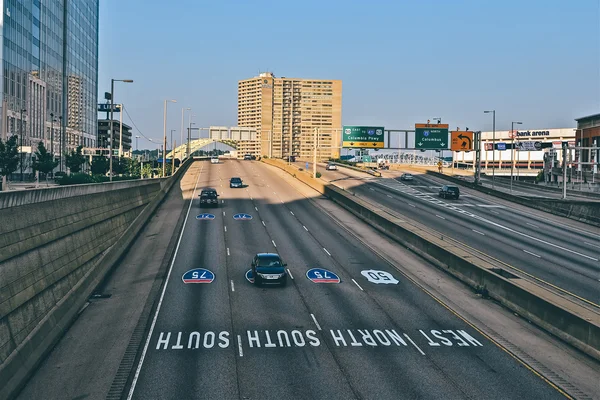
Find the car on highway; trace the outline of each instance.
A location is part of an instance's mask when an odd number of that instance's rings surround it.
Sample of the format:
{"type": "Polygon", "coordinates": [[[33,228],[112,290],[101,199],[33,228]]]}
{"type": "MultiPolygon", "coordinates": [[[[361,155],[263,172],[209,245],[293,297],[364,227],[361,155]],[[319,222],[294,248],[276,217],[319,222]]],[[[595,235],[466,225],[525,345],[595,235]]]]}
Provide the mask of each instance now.
{"type": "Polygon", "coordinates": [[[232,177],[230,180],[230,188],[242,188],[243,186],[243,182],[241,178],[239,177],[232,177]]]}
{"type": "Polygon", "coordinates": [[[287,272],[285,268],[287,265],[277,253],[257,253],[251,263],[252,273],[254,280],[254,284],[258,286],[262,284],[279,284],[283,286],[287,285],[287,272]]]}
{"type": "Polygon", "coordinates": [[[245,154],[243,159],[246,160],[252,160],[253,158],[251,154],[245,154]]]}
{"type": "Polygon", "coordinates": [[[215,188],[204,188],[203,190],[202,188],[200,195],[199,194],[200,200],[200,205],[211,206],[218,207],[218,198],[219,196],[215,188]]]}
{"type": "Polygon", "coordinates": [[[400,178],[401,181],[413,181],[413,175],[409,173],[403,173],[400,178]]]}
{"type": "Polygon", "coordinates": [[[336,164],[330,163],[328,163],[326,167],[326,170],[336,170],[338,169],[336,164]]]}
{"type": "Polygon", "coordinates": [[[215,156],[211,157],[211,163],[214,164],[218,164],[219,162],[219,158],[215,156]]]}
{"type": "Polygon", "coordinates": [[[441,197],[445,199],[448,198],[453,198],[458,199],[460,195],[460,191],[458,187],[449,185],[444,185],[439,191],[439,197],[441,197]]]}

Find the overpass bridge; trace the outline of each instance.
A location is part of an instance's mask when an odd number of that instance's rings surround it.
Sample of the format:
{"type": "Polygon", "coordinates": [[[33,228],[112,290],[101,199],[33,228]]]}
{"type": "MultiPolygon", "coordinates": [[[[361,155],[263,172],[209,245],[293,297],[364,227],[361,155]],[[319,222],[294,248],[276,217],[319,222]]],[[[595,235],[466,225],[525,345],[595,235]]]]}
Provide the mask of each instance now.
{"type": "MultiPolygon", "coordinates": [[[[231,147],[237,149],[238,140],[222,139],[201,138],[199,139],[195,139],[190,141],[190,150],[191,154],[208,146],[212,144],[221,143],[231,147]]],[[[188,144],[186,143],[176,147],[175,149],[166,154],[166,159],[170,159],[174,157],[181,160],[186,157],[187,148],[188,144]]]]}

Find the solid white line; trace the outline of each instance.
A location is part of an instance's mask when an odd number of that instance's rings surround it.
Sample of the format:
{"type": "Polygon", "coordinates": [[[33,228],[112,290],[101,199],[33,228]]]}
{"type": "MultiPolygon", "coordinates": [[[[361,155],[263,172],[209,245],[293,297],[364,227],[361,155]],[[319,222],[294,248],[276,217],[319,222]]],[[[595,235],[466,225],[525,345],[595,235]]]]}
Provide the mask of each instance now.
{"type": "Polygon", "coordinates": [[[274,241],[273,239],[272,242],[275,248],[276,247],[277,247],[275,242],[274,241]]]}
{"type": "Polygon", "coordinates": [[[230,256],[230,250],[231,249],[227,248],[227,255],[230,256]]]}
{"type": "Polygon", "coordinates": [[[436,214],[435,216],[437,217],[445,220],[446,218],[442,216],[436,214]]]}
{"type": "Polygon", "coordinates": [[[600,248],[600,246],[587,242],[583,242],[586,244],[594,247],[600,248]]]}
{"type": "Polygon", "coordinates": [[[426,355],[425,354],[415,343],[405,332],[404,335],[413,345],[422,355],[426,355]]]}
{"type": "Polygon", "coordinates": [[[478,231],[474,229],[472,229],[472,231],[481,235],[484,235],[485,237],[485,233],[478,231]]]}
{"type": "Polygon", "coordinates": [[[255,205],[255,211],[258,211],[258,209],[255,205]]]}
{"type": "Polygon", "coordinates": [[[291,279],[293,280],[294,278],[290,270],[288,268],[287,271],[291,279]]]}
{"type": "Polygon", "coordinates": [[[306,226],[303,225],[303,227],[307,232],[308,230],[306,227],[306,226]]]}
{"type": "Polygon", "coordinates": [[[235,291],[234,284],[233,280],[229,281],[231,282],[231,291],[233,292],[235,291]]]}
{"type": "Polygon", "coordinates": [[[147,351],[156,323],[158,315],[160,311],[169,280],[177,255],[190,212],[194,197],[203,168],[202,166],[195,185],[187,212],[179,239],[178,240],[174,255],[170,266],[162,292],[153,318],[149,332],[137,367],[127,399],[131,400],[136,386],[147,351]]]}
{"type": "Polygon", "coordinates": [[[265,222],[263,221],[260,222],[264,225],[262,226],[266,226],[265,222]]]}
{"type": "Polygon", "coordinates": [[[387,197],[392,198],[394,197],[388,194],[387,197]]]}
{"type": "Polygon", "coordinates": [[[364,291],[362,287],[353,279],[352,280],[358,288],[362,291],[364,291]]]}
{"type": "Polygon", "coordinates": [[[408,202],[409,206],[413,207],[417,207],[413,204],[411,203],[409,203],[408,202]]]}
{"type": "Polygon", "coordinates": [[[242,357],[243,357],[243,353],[242,344],[241,336],[239,335],[237,335],[238,346],[239,350],[239,356],[242,357]]]}
{"type": "Polygon", "coordinates": [[[523,250],[523,251],[538,258],[541,258],[541,256],[531,252],[524,249],[523,250]]]}
{"type": "Polygon", "coordinates": [[[291,211],[290,210],[291,215],[293,215],[295,214],[291,211]]]}
{"type": "Polygon", "coordinates": [[[322,330],[322,329],[315,317],[314,314],[310,313],[312,314],[310,314],[314,322],[318,329],[318,330],[322,330]]]}
{"type": "Polygon", "coordinates": [[[534,224],[532,224],[528,222],[526,224],[535,228],[539,228],[540,227],[534,224]]]}
{"type": "Polygon", "coordinates": [[[224,226],[224,231],[227,232],[227,228],[228,227],[224,226]]]}
{"type": "Polygon", "coordinates": [[[330,257],[331,255],[327,249],[325,248],[322,249],[325,251],[330,257]]]}

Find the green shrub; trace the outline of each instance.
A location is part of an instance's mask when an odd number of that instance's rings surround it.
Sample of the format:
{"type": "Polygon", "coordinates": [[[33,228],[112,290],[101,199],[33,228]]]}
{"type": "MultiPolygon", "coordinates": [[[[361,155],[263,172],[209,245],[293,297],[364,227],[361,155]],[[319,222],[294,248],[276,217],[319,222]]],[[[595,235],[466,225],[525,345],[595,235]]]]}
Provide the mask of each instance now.
{"type": "Polygon", "coordinates": [[[322,176],[320,172],[316,172],[316,178],[321,178],[321,176],[322,176]]]}
{"type": "Polygon", "coordinates": [[[70,185],[83,184],[96,183],[95,177],[84,173],[76,173],[78,174],[64,175],[56,179],[57,183],[60,185],[70,185]]]}

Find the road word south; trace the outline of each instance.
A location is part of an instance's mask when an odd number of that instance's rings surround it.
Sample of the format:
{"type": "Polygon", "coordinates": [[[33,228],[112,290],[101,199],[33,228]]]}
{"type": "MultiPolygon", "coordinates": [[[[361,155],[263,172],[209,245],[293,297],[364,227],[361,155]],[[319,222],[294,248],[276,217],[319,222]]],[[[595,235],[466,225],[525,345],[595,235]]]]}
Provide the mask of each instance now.
{"type": "MultiPolygon", "coordinates": [[[[312,330],[247,330],[237,336],[237,343],[229,331],[185,332],[160,332],[156,345],[156,350],[210,349],[215,348],[227,349],[233,343],[246,348],[268,348],[303,347],[319,347],[327,336],[336,347],[406,347],[414,344],[413,340],[407,333],[399,333],[394,329],[369,330],[365,329],[340,329],[319,332],[312,330]]],[[[418,341],[431,347],[449,346],[470,347],[483,346],[479,341],[463,330],[419,330],[420,335],[414,336],[418,341]]]]}

